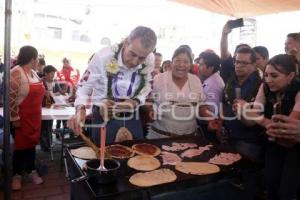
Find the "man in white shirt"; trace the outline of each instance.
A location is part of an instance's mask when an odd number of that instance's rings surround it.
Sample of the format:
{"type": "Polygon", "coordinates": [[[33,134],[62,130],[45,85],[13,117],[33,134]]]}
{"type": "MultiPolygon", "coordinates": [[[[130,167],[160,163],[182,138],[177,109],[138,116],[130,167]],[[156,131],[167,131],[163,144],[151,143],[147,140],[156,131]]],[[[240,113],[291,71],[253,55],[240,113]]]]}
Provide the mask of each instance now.
{"type": "MultiPolygon", "coordinates": [[[[76,109],[76,114],[69,122],[69,126],[77,135],[81,130],[80,124],[84,122],[86,115],[85,108],[90,97],[93,105],[92,123],[95,125],[106,123],[107,131],[107,142],[113,142],[119,129],[125,126],[132,134],[134,139],[139,139],[143,137],[143,133],[139,119],[135,119],[132,115],[128,116],[128,112],[120,112],[120,110],[134,110],[139,105],[144,103],[147,96],[151,90],[151,86],[149,82],[151,79],[151,73],[154,68],[154,56],[152,52],[155,48],[157,39],[154,31],[146,27],[140,26],[135,28],[123,42],[115,46],[105,48],[96,53],[93,57],[78,86],[75,103],[76,109]],[[118,109],[118,114],[113,112],[118,109]]],[[[92,135],[95,141],[99,143],[99,136],[100,130],[98,125],[98,128],[93,128],[92,135]]]]}

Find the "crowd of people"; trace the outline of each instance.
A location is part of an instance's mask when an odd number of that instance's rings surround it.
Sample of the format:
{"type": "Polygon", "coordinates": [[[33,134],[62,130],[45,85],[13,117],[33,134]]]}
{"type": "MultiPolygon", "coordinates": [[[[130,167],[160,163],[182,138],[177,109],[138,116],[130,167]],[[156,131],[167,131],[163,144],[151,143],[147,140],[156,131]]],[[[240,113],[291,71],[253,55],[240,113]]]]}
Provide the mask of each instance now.
{"type": "MultiPolygon", "coordinates": [[[[171,59],[163,61],[163,55],[156,50],[157,37],[154,31],[148,27],[138,26],[120,43],[111,47],[107,47],[97,52],[91,57],[87,69],[80,80],[79,71],[70,66],[70,61],[64,57],[62,70],[60,71],[38,59],[38,52],[34,47],[26,46],[20,49],[16,65],[11,71],[10,107],[12,132],[14,136],[15,147],[13,157],[13,190],[21,189],[21,176],[25,171],[32,179],[33,183],[38,184],[43,182],[42,178],[36,173],[34,164],[35,156],[35,146],[40,142],[41,147],[48,150],[50,142],[47,133],[52,130],[53,121],[41,121],[41,106],[50,107],[54,102],[53,94],[71,94],[68,101],[73,102],[77,112],[68,122],[68,126],[75,134],[79,134],[86,119],[86,108],[92,105],[91,128],[91,136],[94,142],[99,145],[99,137],[100,127],[107,126],[106,143],[117,142],[116,138],[129,139],[150,139],[197,135],[215,143],[224,143],[255,164],[263,164],[266,189],[268,199],[296,199],[300,181],[300,83],[299,77],[300,45],[300,33],[288,33],[285,43],[285,53],[269,58],[268,47],[261,46],[251,47],[247,44],[239,44],[232,55],[228,49],[228,36],[232,30],[226,23],[222,32],[220,46],[220,56],[211,49],[203,50],[196,59],[189,45],[184,44],[175,49],[171,59]],[[120,128],[128,130],[126,133],[120,132],[120,128]],[[55,74],[60,82],[54,80],[55,74]]],[[[243,196],[246,199],[253,199],[257,191],[258,172],[248,171],[241,174],[241,182],[245,188],[243,196]]]]}

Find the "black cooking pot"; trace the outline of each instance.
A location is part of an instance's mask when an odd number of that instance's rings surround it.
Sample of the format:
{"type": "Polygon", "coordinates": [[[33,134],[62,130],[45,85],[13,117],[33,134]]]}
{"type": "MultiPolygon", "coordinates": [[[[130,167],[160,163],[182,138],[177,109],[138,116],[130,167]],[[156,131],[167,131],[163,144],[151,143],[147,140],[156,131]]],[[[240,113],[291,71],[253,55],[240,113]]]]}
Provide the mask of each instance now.
{"type": "Polygon", "coordinates": [[[104,165],[107,170],[108,171],[101,171],[98,169],[100,165],[100,160],[98,159],[93,159],[86,162],[86,167],[85,165],[84,170],[86,173],[87,174],[77,178],[76,178],[70,181],[73,183],[76,183],[89,179],[98,183],[102,184],[106,184],[115,182],[117,178],[117,173],[120,166],[120,162],[116,160],[112,159],[105,159],[104,161],[104,165]]]}

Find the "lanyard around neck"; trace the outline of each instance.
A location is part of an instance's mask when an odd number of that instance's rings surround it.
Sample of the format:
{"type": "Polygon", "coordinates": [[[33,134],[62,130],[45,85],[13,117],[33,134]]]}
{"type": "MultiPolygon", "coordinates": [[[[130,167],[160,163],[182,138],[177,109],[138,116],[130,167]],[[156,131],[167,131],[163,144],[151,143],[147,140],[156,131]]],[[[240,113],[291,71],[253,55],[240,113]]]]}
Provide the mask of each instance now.
{"type": "MultiPolygon", "coordinates": [[[[113,79],[114,95],[113,95],[116,100],[118,100],[121,96],[118,90],[118,86],[117,83],[118,79],[118,75],[121,73],[119,71],[113,79]]],[[[126,93],[126,96],[129,97],[132,95],[132,91],[133,85],[135,81],[137,72],[133,72],[131,76],[131,79],[129,87],[126,93]]]]}

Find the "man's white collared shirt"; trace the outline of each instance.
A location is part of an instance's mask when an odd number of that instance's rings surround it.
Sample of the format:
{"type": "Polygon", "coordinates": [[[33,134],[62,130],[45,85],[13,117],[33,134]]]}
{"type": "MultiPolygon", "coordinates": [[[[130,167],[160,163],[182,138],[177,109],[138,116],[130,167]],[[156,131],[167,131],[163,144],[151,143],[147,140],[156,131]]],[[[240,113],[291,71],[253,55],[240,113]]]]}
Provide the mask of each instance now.
{"type": "MultiPolygon", "coordinates": [[[[76,94],[75,106],[80,105],[86,105],[90,96],[93,104],[96,105],[100,105],[102,100],[107,98],[107,93],[108,79],[106,70],[106,66],[110,63],[115,54],[111,47],[106,47],[95,54],[89,64],[87,69],[78,85],[78,88],[76,94]]],[[[112,85],[112,91],[114,94],[116,83],[119,96],[117,97],[124,97],[126,96],[130,98],[133,97],[137,89],[139,88],[141,80],[141,76],[137,71],[142,68],[142,65],[138,65],[137,67],[133,68],[129,68],[123,64],[122,57],[121,58],[122,51],[120,51],[117,62],[119,66],[119,74],[118,78],[112,85]],[[128,96],[127,93],[131,82],[131,78],[134,72],[138,73],[137,74],[134,81],[132,85],[132,91],[128,96]]],[[[151,52],[146,59],[147,66],[145,71],[147,71],[145,85],[136,97],[140,100],[141,103],[144,103],[147,96],[151,90],[151,86],[149,82],[151,79],[151,73],[154,68],[154,56],[151,52]]]]}

